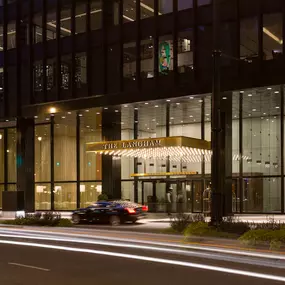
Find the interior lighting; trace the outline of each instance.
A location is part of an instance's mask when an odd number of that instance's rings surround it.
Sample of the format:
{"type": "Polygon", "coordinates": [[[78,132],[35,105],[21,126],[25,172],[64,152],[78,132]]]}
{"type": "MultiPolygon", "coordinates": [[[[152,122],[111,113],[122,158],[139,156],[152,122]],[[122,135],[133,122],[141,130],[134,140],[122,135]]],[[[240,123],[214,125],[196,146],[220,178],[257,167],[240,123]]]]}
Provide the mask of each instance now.
{"type": "Polygon", "coordinates": [[[252,97],[252,94],[248,94],[248,97],[252,97]]]}
{"type": "Polygon", "coordinates": [[[49,110],[50,113],[52,114],[56,113],[56,108],[55,107],[51,107],[49,110]]]}
{"type": "Polygon", "coordinates": [[[263,32],[271,38],[281,45],[283,44],[283,40],[279,38],[266,28],[264,26],[263,28],[263,32]]]}
{"type": "Polygon", "coordinates": [[[42,141],[42,137],[38,137],[38,141],[42,141]]]}

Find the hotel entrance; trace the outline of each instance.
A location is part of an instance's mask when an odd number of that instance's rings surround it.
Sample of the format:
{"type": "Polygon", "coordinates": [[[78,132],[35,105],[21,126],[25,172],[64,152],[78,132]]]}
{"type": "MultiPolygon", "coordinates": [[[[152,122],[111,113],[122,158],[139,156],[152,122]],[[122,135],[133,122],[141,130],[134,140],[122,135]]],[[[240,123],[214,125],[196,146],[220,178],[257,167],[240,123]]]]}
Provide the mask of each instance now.
{"type": "Polygon", "coordinates": [[[149,208],[149,212],[159,212],[163,213],[167,212],[168,207],[170,207],[172,213],[176,213],[180,212],[187,213],[195,213],[210,212],[210,199],[205,197],[205,191],[208,181],[197,178],[193,179],[177,178],[173,179],[169,178],[170,179],[139,179],[139,193],[141,197],[138,198],[142,203],[147,204],[149,208]]]}

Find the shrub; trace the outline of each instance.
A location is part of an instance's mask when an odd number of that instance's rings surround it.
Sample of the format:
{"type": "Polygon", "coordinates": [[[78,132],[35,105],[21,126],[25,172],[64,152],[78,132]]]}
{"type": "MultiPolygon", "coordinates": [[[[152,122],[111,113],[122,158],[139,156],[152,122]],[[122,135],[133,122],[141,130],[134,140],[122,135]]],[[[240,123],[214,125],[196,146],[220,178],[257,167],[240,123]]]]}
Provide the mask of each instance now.
{"type": "Polygon", "coordinates": [[[170,225],[174,232],[183,233],[186,228],[187,228],[189,224],[194,223],[201,222],[205,222],[205,219],[203,215],[202,214],[188,215],[181,213],[180,213],[171,219],[170,225]]]}
{"type": "Polygon", "coordinates": [[[109,199],[107,194],[100,194],[98,197],[98,201],[107,201],[109,199]]]}
{"type": "Polygon", "coordinates": [[[216,231],[216,229],[212,227],[210,227],[207,223],[203,222],[194,222],[188,226],[184,232],[184,234],[186,237],[193,236],[207,236],[209,235],[211,231],[216,231]]]}
{"type": "Polygon", "coordinates": [[[57,225],[55,226],[62,227],[72,227],[73,225],[72,221],[70,219],[66,219],[67,218],[63,219],[60,219],[57,225]]]}
{"type": "Polygon", "coordinates": [[[231,222],[227,221],[222,221],[220,225],[218,227],[218,231],[225,232],[238,235],[239,236],[243,235],[245,233],[250,230],[250,226],[248,223],[236,221],[231,222]]]}

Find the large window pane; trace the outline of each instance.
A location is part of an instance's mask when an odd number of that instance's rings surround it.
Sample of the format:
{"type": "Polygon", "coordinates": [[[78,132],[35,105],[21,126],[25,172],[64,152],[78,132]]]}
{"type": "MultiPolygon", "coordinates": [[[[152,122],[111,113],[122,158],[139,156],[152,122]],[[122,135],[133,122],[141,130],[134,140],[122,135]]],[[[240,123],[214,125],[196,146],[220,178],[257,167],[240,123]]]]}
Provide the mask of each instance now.
{"type": "Polygon", "coordinates": [[[154,76],[154,50],[153,41],[152,37],[148,37],[150,38],[141,41],[141,77],[144,78],[153,78],[154,76]]]}
{"type": "Polygon", "coordinates": [[[173,1],[171,0],[158,0],[159,14],[159,15],[161,14],[165,14],[173,12],[173,1]]]}
{"type": "Polygon", "coordinates": [[[11,49],[16,48],[16,25],[13,21],[13,23],[9,23],[7,27],[7,49],[11,49]]]}
{"type": "Polygon", "coordinates": [[[124,0],[123,5],[123,19],[124,23],[127,22],[131,22],[136,20],[136,1],[140,1],[138,0],[124,0]]]}
{"type": "Polygon", "coordinates": [[[193,46],[192,42],[193,38],[193,29],[189,29],[184,31],[179,32],[178,39],[178,71],[181,73],[185,73],[193,70],[193,46]]]}
{"type": "Polygon", "coordinates": [[[77,194],[76,193],[76,183],[57,183],[55,184],[54,193],[54,206],[55,210],[71,210],[76,209],[77,194]]]}
{"type": "Polygon", "coordinates": [[[7,151],[8,161],[8,182],[16,182],[16,154],[17,156],[16,147],[16,129],[12,128],[13,129],[8,129],[8,139],[7,137],[8,145],[7,151]]]}
{"type": "Polygon", "coordinates": [[[75,26],[75,32],[76,34],[81,33],[85,33],[86,31],[86,23],[87,7],[86,2],[85,0],[83,1],[76,1],[76,5],[75,26]]]}
{"type": "Polygon", "coordinates": [[[35,127],[35,180],[36,182],[41,181],[50,181],[50,125],[48,124],[46,125],[39,125],[35,127]]]}
{"type": "Polygon", "coordinates": [[[56,25],[61,23],[56,23],[56,11],[54,10],[49,10],[47,16],[47,27],[46,25],[47,32],[47,36],[46,34],[47,40],[51,40],[56,39],[56,25]]]}
{"type": "Polygon", "coordinates": [[[69,181],[76,180],[76,114],[69,112],[65,114],[58,114],[55,116],[54,139],[54,173],[55,181],[69,181]]]}
{"type": "Polygon", "coordinates": [[[94,30],[101,29],[102,25],[102,5],[101,0],[93,0],[91,3],[90,18],[91,16],[91,30],[94,30]]]}
{"type": "Polygon", "coordinates": [[[102,175],[101,164],[102,156],[99,154],[91,152],[86,152],[86,147],[87,143],[95,142],[99,142],[102,140],[101,125],[102,116],[101,111],[98,107],[98,109],[85,110],[85,112],[82,112],[82,116],[80,122],[80,160],[81,180],[102,180],[102,175]]]}
{"type": "Polygon", "coordinates": [[[159,74],[162,75],[168,75],[170,71],[173,71],[173,36],[171,35],[166,35],[159,38],[159,64],[158,62],[159,74]]]}
{"type": "Polygon", "coordinates": [[[233,159],[232,170],[233,176],[239,176],[239,127],[239,96],[240,96],[239,92],[235,92],[233,93],[232,102],[232,151],[233,159]]]}
{"type": "Polygon", "coordinates": [[[35,206],[36,210],[50,210],[51,208],[51,185],[49,184],[36,184],[35,187],[35,206]]]}
{"type": "Polygon", "coordinates": [[[178,0],[178,11],[188,9],[193,7],[193,0],[178,0]]]}
{"type": "Polygon", "coordinates": [[[124,77],[130,79],[135,80],[136,68],[136,43],[134,42],[130,42],[132,43],[128,43],[124,44],[124,64],[123,73],[124,77]]]}
{"type": "Polygon", "coordinates": [[[92,182],[84,183],[86,182],[81,182],[80,185],[80,207],[85,207],[91,205],[96,202],[97,202],[98,198],[98,197],[102,192],[102,183],[100,182],[92,182]]]}
{"type": "Polygon", "coordinates": [[[259,56],[258,55],[258,23],[257,18],[252,18],[248,19],[242,19],[240,23],[240,57],[243,59],[255,57],[259,56]]]}
{"type": "Polygon", "coordinates": [[[72,5],[68,4],[63,7],[62,6],[60,21],[60,31],[61,37],[71,36],[71,6],[72,5]]]}
{"type": "Polygon", "coordinates": [[[273,175],[279,175],[281,170],[280,169],[281,161],[280,157],[281,151],[281,143],[280,112],[280,105],[281,101],[279,87],[269,87],[267,88],[263,88],[245,91],[243,94],[243,138],[243,169],[245,174],[250,176],[273,175]]]}
{"type": "Polygon", "coordinates": [[[266,212],[264,213],[273,212],[280,212],[281,208],[281,178],[244,178],[243,181],[243,206],[244,212],[266,212]]]}
{"type": "Polygon", "coordinates": [[[282,53],[283,45],[283,27],[282,14],[270,14],[268,15],[264,15],[263,18],[263,51],[265,59],[267,60],[278,57],[282,53]]]}
{"type": "Polygon", "coordinates": [[[141,19],[152,17],[154,16],[154,0],[139,0],[141,1],[140,3],[141,15],[141,19]]]}

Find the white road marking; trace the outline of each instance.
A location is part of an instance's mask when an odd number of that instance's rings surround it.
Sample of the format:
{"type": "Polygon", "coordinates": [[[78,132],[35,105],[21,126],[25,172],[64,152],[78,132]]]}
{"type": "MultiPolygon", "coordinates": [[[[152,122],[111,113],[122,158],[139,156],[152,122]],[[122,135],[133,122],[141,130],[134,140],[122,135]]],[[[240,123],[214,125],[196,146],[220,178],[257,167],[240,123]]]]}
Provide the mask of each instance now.
{"type": "Polygon", "coordinates": [[[10,262],[8,264],[13,266],[17,266],[26,268],[38,270],[43,271],[49,272],[51,270],[49,269],[43,268],[27,265],[18,263],[14,263],[10,262]]]}
{"type": "Polygon", "coordinates": [[[166,264],[179,266],[193,268],[230,274],[243,276],[256,278],[277,281],[285,283],[285,276],[280,276],[247,271],[215,266],[211,266],[202,264],[166,259],[158,258],[154,258],[145,256],[126,254],[114,252],[110,252],[98,250],[94,250],[81,248],[76,248],[63,246],[59,246],[44,244],[33,243],[12,241],[4,240],[0,240],[0,244],[4,244],[17,245],[40,248],[59,250],[73,252],[87,253],[91,254],[130,259],[166,264]]]}

